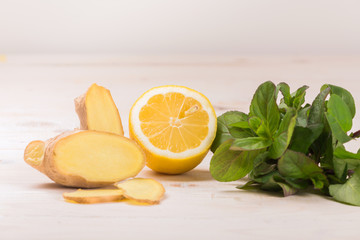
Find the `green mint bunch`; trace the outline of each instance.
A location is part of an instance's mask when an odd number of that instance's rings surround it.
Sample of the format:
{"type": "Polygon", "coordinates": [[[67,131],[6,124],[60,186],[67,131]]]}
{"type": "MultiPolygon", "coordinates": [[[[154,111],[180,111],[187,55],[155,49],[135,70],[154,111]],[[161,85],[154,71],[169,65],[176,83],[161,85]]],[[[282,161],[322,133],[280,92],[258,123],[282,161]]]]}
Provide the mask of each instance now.
{"type": "Polygon", "coordinates": [[[305,95],[308,87],[304,86],[291,93],[289,86],[285,83],[275,84],[269,81],[260,85],[253,96],[248,114],[237,111],[229,111],[218,117],[218,127],[216,136],[211,149],[214,154],[211,160],[210,169],[211,174],[216,180],[225,182],[238,180],[248,175],[250,180],[244,186],[237,186],[241,189],[251,189],[255,188],[270,191],[282,191],[285,197],[294,194],[300,190],[313,188],[333,197],[337,201],[360,206],[360,152],[353,153],[346,150],[343,144],[360,136],[360,132],[348,133],[352,127],[352,121],[355,115],[355,104],[352,95],[346,90],[340,87],[328,84],[323,86],[312,104],[305,104],[305,95]],[[282,97],[278,105],[277,100],[281,93],[282,97]]]}

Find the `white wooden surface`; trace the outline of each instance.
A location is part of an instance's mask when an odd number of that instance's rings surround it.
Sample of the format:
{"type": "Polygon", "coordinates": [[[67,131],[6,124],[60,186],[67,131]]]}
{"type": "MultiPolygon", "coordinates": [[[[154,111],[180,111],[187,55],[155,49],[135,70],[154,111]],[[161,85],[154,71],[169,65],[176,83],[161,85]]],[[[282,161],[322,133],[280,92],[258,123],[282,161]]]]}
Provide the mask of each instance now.
{"type": "MultiPolygon", "coordinates": [[[[112,203],[92,205],[80,205],[64,202],[61,195],[67,189],[52,183],[49,179],[25,164],[22,159],[23,149],[30,140],[45,139],[78,126],[78,120],[74,112],[73,99],[85,91],[91,83],[96,82],[110,89],[117,104],[127,133],[128,110],[140,94],[152,87],[167,84],[178,84],[193,88],[207,95],[219,114],[229,109],[247,111],[253,93],[258,85],[265,80],[286,81],[294,89],[304,84],[309,85],[308,99],[312,99],[323,83],[339,84],[353,92],[359,113],[360,99],[360,57],[276,57],[272,56],[228,57],[211,56],[205,57],[133,57],[99,56],[7,56],[7,61],[0,61],[0,239],[208,239],[345,239],[358,239],[360,220],[360,208],[338,203],[319,195],[302,194],[285,198],[273,193],[240,191],[234,187],[242,182],[220,183],[212,179],[208,171],[211,154],[194,170],[182,175],[171,176],[157,174],[146,168],[139,175],[160,180],[166,188],[166,196],[159,206],[136,206],[125,203],[112,203]]],[[[357,114],[353,129],[360,129],[360,118],[357,114]]],[[[358,150],[359,142],[349,145],[350,150],[358,150]]]]}

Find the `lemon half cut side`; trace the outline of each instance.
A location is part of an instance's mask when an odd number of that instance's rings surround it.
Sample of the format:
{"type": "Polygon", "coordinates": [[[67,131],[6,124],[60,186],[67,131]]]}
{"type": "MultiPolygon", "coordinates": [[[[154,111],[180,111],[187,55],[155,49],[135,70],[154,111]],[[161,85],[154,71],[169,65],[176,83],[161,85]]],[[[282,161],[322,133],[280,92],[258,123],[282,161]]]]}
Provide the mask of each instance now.
{"type": "Polygon", "coordinates": [[[209,100],[202,94],[192,89],[181,86],[170,85],[153,88],[144,93],[135,103],[130,110],[129,127],[130,135],[145,151],[147,158],[147,166],[158,172],[170,174],[176,174],[183,173],[192,169],[198,165],[206,155],[215,137],[216,133],[217,121],[215,112],[209,100]]]}

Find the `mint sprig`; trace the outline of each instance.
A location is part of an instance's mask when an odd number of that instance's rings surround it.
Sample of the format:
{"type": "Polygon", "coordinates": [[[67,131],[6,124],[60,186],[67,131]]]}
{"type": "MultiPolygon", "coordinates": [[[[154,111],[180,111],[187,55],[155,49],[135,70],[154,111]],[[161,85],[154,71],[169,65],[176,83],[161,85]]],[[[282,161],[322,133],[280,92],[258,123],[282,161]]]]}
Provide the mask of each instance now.
{"type": "Polygon", "coordinates": [[[248,175],[251,180],[243,186],[237,186],[241,189],[260,189],[270,191],[282,191],[285,197],[310,188],[316,189],[340,202],[360,206],[360,153],[351,153],[345,149],[344,144],[360,136],[359,132],[349,133],[352,127],[352,121],[355,115],[355,104],[352,95],[346,90],[340,87],[328,84],[323,86],[317,96],[311,104],[305,104],[305,95],[308,87],[304,86],[290,94],[290,87],[285,83],[275,84],[269,81],[260,85],[253,96],[248,114],[237,111],[229,111],[218,117],[218,125],[217,134],[211,149],[214,153],[210,166],[210,172],[215,179],[222,182],[235,181],[248,175]],[[282,97],[278,103],[278,98],[281,93],[282,97]]]}

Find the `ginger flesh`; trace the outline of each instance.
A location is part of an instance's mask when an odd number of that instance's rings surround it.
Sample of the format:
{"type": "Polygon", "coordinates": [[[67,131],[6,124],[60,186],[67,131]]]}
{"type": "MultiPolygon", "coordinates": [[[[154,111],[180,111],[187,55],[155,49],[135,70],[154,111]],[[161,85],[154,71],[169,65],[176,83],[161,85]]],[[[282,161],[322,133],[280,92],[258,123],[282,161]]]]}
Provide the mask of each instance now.
{"type": "Polygon", "coordinates": [[[114,102],[109,90],[96,84],[92,84],[86,93],[82,95],[75,99],[75,108],[80,120],[80,129],[85,130],[92,130],[115,133],[115,134],[124,135],[121,119],[117,108],[114,102]]]}
{"type": "Polygon", "coordinates": [[[158,204],[163,196],[165,192],[163,185],[159,182],[153,179],[138,178],[134,178],[129,180],[115,184],[115,186],[122,190],[125,198],[131,199],[139,202],[151,204],[158,204]]]}
{"type": "Polygon", "coordinates": [[[35,141],[30,143],[25,150],[24,159],[27,163],[45,174],[54,181],[62,185],[66,186],[86,188],[91,188],[104,186],[135,176],[141,171],[145,164],[145,156],[142,150],[136,143],[129,139],[116,134],[86,130],[84,131],[76,131],[63,134],[50,140],[45,144],[40,141],[35,141]],[[35,158],[40,155],[41,149],[46,153],[41,157],[35,158]]]}
{"type": "Polygon", "coordinates": [[[134,201],[138,204],[158,204],[163,196],[165,192],[165,190],[161,183],[153,179],[138,178],[134,178],[120,183],[116,183],[117,189],[102,189],[88,190],[78,189],[77,191],[64,193],[63,196],[66,201],[74,203],[92,204],[95,203],[112,202],[121,200],[125,198],[134,201]]]}
{"type": "Polygon", "coordinates": [[[68,201],[71,202],[86,204],[100,203],[107,202],[112,202],[121,200],[124,198],[122,189],[105,189],[85,190],[80,189],[74,192],[68,192],[63,194],[63,198],[68,201]]]}
{"type": "Polygon", "coordinates": [[[24,155],[24,160],[30,165],[35,166],[39,166],[41,163],[44,157],[45,149],[45,143],[42,141],[36,140],[38,141],[33,141],[29,143],[25,150],[24,155]]]}

